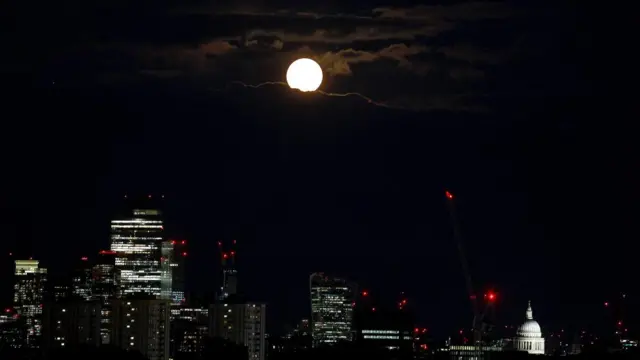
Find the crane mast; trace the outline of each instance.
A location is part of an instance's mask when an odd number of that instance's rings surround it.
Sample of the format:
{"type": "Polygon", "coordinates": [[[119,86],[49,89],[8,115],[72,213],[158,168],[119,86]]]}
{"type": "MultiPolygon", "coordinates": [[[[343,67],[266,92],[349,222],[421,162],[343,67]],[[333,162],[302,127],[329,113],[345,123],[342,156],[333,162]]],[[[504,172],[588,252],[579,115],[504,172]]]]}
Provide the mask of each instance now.
{"type": "Polygon", "coordinates": [[[473,315],[472,329],[473,335],[473,345],[482,346],[482,335],[484,319],[486,312],[491,304],[495,294],[489,294],[489,300],[485,309],[481,312],[480,306],[475,292],[467,259],[463,246],[462,237],[458,220],[456,214],[453,194],[449,191],[445,191],[450,217],[451,223],[453,230],[453,234],[459,254],[459,258],[466,284],[466,287],[473,315]]]}

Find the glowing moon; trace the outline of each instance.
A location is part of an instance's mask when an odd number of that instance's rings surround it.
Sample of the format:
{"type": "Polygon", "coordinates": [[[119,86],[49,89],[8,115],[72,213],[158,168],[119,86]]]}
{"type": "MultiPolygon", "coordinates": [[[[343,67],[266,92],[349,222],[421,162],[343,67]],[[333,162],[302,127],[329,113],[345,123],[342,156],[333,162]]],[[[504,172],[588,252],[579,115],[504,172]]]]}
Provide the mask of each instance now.
{"type": "Polygon", "coordinates": [[[306,58],[302,58],[293,62],[289,67],[286,74],[286,79],[289,86],[293,89],[297,89],[304,92],[316,91],[321,85],[323,78],[323,73],[321,67],[314,60],[306,58]]]}

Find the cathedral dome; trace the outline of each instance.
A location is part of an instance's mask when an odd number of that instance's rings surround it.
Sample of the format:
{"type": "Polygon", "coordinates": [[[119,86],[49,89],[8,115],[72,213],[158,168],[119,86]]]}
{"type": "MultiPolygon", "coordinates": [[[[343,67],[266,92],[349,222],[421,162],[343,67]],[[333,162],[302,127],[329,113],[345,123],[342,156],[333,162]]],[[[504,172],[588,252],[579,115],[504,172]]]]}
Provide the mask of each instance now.
{"type": "Polygon", "coordinates": [[[517,333],[517,337],[533,337],[537,338],[541,337],[541,330],[540,326],[537,321],[532,319],[528,319],[518,328],[517,333]]]}
{"type": "Polygon", "coordinates": [[[526,351],[531,354],[544,354],[544,347],[545,343],[540,326],[533,318],[531,304],[529,301],[526,313],[526,321],[517,329],[517,336],[514,341],[516,350],[522,351],[526,351]]]}

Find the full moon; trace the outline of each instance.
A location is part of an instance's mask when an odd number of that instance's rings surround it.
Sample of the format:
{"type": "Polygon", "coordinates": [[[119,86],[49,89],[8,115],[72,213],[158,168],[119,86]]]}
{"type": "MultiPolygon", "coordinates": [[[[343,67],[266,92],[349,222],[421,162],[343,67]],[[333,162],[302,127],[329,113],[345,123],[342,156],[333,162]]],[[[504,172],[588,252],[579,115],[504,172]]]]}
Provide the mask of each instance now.
{"type": "Polygon", "coordinates": [[[293,89],[297,89],[304,92],[316,91],[321,85],[323,78],[323,73],[321,68],[318,63],[311,59],[306,58],[302,58],[293,62],[289,67],[286,74],[286,79],[289,86],[293,89]]]}

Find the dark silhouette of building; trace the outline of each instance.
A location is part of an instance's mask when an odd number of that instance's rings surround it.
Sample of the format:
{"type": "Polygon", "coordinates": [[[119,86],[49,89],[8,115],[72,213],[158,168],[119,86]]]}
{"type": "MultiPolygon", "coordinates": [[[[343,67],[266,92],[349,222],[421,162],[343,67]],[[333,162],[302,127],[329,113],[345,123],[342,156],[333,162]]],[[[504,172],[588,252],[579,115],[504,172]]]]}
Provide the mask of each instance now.
{"type": "Polygon", "coordinates": [[[170,311],[170,300],[146,299],[142,298],[138,299],[130,299],[118,299],[113,302],[112,317],[112,341],[114,345],[122,349],[139,351],[150,360],[165,360],[169,359],[170,311]]]}
{"type": "Polygon", "coordinates": [[[414,330],[414,324],[412,314],[404,309],[375,307],[377,308],[361,307],[356,307],[356,311],[354,311],[354,339],[359,349],[374,349],[378,351],[388,351],[402,357],[411,357],[413,352],[414,330]]]}
{"type": "Polygon", "coordinates": [[[246,347],[225,339],[217,337],[208,337],[205,341],[203,354],[202,355],[202,359],[214,359],[237,360],[248,360],[249,358],[248,352],[246,347]]]}
{"type": "Polygon", "coordinates": [[[99,302],[95,301],[85,301],[81,299],[70,299],[68,300],[55,303],[46,303],[43,307],[43,347],[44,351],[50,351],[57,348],[76,348],[82,345],[100,346],[101,342],[100,335],[101,313],[101,306],[99,302]]]}

